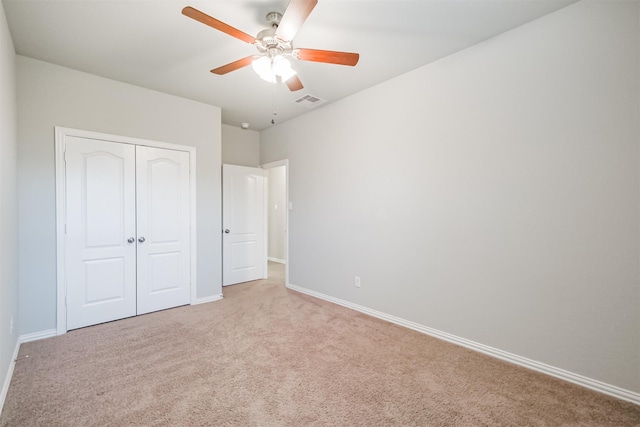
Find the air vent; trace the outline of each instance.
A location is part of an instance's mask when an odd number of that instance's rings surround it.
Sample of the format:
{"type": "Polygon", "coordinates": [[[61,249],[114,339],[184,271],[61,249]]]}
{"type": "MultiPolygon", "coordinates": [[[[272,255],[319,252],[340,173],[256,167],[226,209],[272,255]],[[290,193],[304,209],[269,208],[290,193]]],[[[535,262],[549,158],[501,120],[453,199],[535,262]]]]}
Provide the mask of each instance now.
{"type": "Polygon", "coordinates": [[[308,108],[313,108],[326,102],[326,100],[321,99],[315,96],[308,94],[307,94],[295,100],[295,103],[302,105],[308,108]]]}

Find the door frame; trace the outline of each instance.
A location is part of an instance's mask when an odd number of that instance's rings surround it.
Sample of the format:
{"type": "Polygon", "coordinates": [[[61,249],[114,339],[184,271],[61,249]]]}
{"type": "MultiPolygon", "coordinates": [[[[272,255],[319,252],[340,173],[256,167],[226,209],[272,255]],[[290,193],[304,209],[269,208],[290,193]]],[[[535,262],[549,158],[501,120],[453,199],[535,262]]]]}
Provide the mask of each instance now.
{"type": "Polygon", "coordinates": [[[187,152],[190,156],[190,171],[189,178],[190,202],[190,305],[197,305],[197,282],[196,201],[196,151],[195,147],[103,133],[55,126],[55,180],[56,202],[56,275],[57,288],[56,319],[56,335],[61,335],[67,333],[66,310],[66,273],[65,268],[66,246],[66,225],[65,221],[66,215],[65,139],[70,136],[109,142],[137,145],[187,152]]]}
{"type": "MultiPolygon", "coordinates": [[[[284,159],[282,160],[276,161],[263,164],[259,167],[266,170],[281,166],[285,166],[285,198],[286,202],[285,217],[285,268],[285,286],[289,287],[289,267],[290,263],[289,248],[290,237],[289,218],[289,211],[293,209],[289,197],[289,159],[284,159]]],[[[268,224],[266,224],[267,228],[268,230],[268,224]]],[[[268,240],[267,242],[267,249],[268,247],[268,240]]],[[[268,249],[267,251],[267,257],[268,255],[268,249]]],[[[268,193],[267,198],[268,200],[268,193]]]]}

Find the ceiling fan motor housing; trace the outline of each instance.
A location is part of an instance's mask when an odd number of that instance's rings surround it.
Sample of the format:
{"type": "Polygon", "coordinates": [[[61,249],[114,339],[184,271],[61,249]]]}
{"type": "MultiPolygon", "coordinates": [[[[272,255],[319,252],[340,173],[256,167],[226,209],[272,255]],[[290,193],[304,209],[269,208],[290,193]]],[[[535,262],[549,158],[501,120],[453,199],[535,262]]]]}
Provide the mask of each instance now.
{"type": "Polygon", "coordinates": [[[277,55],[290,54],[292,49],[292,46],[290,41],[283,40],[276,36],[276,32],[283,15],[278,12],[271,12],[266,15],[266,20],[271,26],[271,27],[261,31],[257,35],[255,45],[262,54],[265,54],[272,58],[277,55]]]}

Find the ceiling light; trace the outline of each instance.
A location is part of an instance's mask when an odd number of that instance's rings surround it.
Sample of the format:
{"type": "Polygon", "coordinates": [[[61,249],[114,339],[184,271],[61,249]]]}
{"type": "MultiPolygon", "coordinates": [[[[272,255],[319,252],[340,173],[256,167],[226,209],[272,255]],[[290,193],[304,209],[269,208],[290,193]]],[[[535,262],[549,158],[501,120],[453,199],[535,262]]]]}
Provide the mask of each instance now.
{"type": "Polygon", "coordinates": [[[282,56],[278,55],[273,60],[273,70],[275,74],[281,77],[282,81],[286,81],[297,73],[292,69],[290,62],[282,56]]]}
{"type": "Polygon", "coordinates": [[[255,72],[263,79],[272,83],[275,83],[275,74],[272,69],[271,57],[263,56],[252,62],[252,66],[255,72]]]}
{"type": "Polygon", "coordinates": [[[295,70],[293,70],[289,61],[281,55],[276,55],[272,58],[268,56],[262,56],[256,59],[252,63],[252,67],[261,78],[271,83],[276,83],[278,76],[284,82],[296,74],[295,70]]]}

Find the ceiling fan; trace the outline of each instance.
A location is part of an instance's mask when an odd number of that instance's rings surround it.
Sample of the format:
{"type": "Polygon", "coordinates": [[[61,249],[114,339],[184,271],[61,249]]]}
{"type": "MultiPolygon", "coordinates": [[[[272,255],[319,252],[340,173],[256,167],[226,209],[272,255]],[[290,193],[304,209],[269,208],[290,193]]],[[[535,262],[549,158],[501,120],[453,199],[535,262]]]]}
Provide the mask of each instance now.
{"type": "Polygon", "coordinates": [[[318,0],[291,0],[283,14],[276,12],[271,12],[265,16],[271,27],[260,32],[255,38],[190,6],[185,7],[182,11],[184,15],[247,43],[254,45],[260,52],[256,55],[249,56],[211,70],[215,74],[222,75],[239,69],[251,64],[260,77],[273,83],[280,81],[285,82],[291,91],[297,91],[304,87],[286,57],[290,57],[298,60],[355,66],[359,59],[359,54],[355,53],[299,48],[294,48],[292,42],[294,37],[316,5],[318,0]]]}

